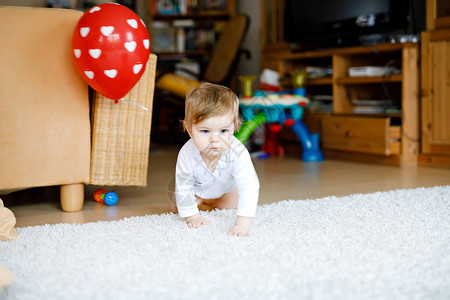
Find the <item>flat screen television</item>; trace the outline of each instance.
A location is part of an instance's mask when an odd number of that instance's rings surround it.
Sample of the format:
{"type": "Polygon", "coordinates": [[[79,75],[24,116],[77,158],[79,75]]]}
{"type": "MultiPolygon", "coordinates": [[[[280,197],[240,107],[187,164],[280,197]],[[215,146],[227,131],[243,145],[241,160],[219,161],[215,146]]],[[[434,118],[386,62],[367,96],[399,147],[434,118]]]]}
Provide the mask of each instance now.
{"type": "Polygon", "coordinates": [[[425,0],[305,0],[285,0],[284,21],[284,39],[291,44],[293,48],[303,49],[316,48],[331,48],[388,42],[396,35],[407,34],[414,35],[423,29],[425,16],[425,0]]]}

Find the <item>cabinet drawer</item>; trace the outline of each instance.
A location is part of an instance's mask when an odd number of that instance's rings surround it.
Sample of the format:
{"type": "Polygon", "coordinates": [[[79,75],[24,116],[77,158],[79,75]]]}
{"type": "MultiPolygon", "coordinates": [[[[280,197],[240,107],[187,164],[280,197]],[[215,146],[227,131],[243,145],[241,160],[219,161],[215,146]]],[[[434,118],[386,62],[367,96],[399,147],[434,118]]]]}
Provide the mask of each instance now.
{"type": "Polygon", "coordinates": [[[335,116],[328,116],[323,118],[322,123],[322,139],[323,147],[327,149],[341,150],[365,153],[387,155],[400,154],[400,138],[401,136],[400,127],[389,126],[390,122],[389,118],[382,118],[335,116]]]}

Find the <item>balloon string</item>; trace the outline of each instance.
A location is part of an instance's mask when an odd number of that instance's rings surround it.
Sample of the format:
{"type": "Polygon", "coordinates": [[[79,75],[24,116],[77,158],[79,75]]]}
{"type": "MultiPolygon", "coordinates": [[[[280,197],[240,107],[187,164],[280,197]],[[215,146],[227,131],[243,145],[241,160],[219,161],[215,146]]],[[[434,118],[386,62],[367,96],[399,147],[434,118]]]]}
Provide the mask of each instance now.
{"type": "Polygon", "coordinates": [[[121,108],[117,107],[116,117],[117,127],[117,141],[119,152],[119,163],[120,167],[122,170],[121,174],[122,176],[122,189],[125,185],[124,180],[124,171],[123,158],[120,140],[120,109],[121,108]]]}
{"type": "Polygon", "coordinates": [[[126,101],[139,107],[145,110],[150,112],[151,110],[148,108],[140,104],[133,101],[129,100],[125,98],[121,98],[120,101],[126,101]]]}

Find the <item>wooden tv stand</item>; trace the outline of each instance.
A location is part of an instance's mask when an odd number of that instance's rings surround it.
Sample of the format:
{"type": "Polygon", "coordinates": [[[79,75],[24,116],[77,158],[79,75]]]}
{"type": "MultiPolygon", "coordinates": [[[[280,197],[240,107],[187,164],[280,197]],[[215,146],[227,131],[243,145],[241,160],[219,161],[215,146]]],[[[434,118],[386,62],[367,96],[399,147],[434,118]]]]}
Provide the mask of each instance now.
{"type": "MultiPolygon", "coordinates": [[[[322,148],[326,159],[340,159],[398,165],[416,165],[419,149],[419,46],[415,43],[397,43],[334,49],[295,53],[286,50],[271,54],[271,63],[283,78],[282,87],[286,89],[291,88],[289,78],[290,72],[308,67],[332,67],[333,73],[331,77],[308,79],[306,83],[306,89],[309,96],[325,94],[333,95],[333,108],[331,113],[305,113],[305,121],[313,132],[315,127],[320,130],[322,148]],[[397,101],[400,109],[396,111],[391,110],[368,113],[362,113],[355,109],[356,100],[381,99],[392,101],[397,101]],[[381,76],[349,77],[349,68],[362,66],[393,66],[401,70],[401,74],[388,74],[381,76]]],[[[294,138],[283,130],[280,136],[281,144],[290,147],[296,143],[294,138]]]]}

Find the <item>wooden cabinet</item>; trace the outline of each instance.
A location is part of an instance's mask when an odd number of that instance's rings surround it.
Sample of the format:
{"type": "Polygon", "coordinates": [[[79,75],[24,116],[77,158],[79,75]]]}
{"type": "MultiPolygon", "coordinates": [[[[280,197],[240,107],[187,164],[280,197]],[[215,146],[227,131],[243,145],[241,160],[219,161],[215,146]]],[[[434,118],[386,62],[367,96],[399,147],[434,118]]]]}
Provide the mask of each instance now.
{"type": "Polygon", "coordinates": [[[313,78],[306,80],[307,95],[312,99],[314,95],[331,94],[333,106],[332,114],[323,114],[321,124],[321,142],[326,158],[346,159],[399,165],[416,164],[419,150],[419,70],[418,66],[419,56],[419,46],[413,42],[402,44],[386,44],[296,53],[287,52],[278,54],[276,64],[279,75],[286,79],[281,82],[285,89],[291,88],[289,79],[290,73],[296,70],[314,67],[324,68],[332,68],[332,77],[313,78]],[[349,76],[350,68],[367,67],[391,67],[380,76],[349,76]],[[360,103],[367,104],[379,103],[377,107],[371,106],[364,107],[360,103]]]}
{"type": "Polygon", "coordinates": [[[401,132],[399,126],[391,126],[389,117],[367,117],[367,118],[332,115],[324,118],[322,122],[323,142],[323,147],[327,149],[332,149],[372,154],[388,156],[400,154],[400,148],[401,132]]]}
{"type": "Polygon", "coordinates": [[[446,28],[450,28],[450,2],[447,0],[427,0],[426,4],[427,16],[426,15],[427,21],[427,30],[432,30],[446,28]]]}
{"type": "Polygon", "coordinates": [[[421,56],[421,151],[419,157],[419,164],[423,165],[442,166],[450,167],[450,83],[450,2],[439,0],[427,0],[427,31],[422,33],[421,56]]]}
{"type": "Polygon", "coordinates": [[[450,29],[430,31],[422,33],[421,62],[422,60],[421,79],[422,93],[421,106],[422,124],[421,128],[422,134],[421,154],[419,158],[420,164],[443,166],[450,166],[450,61],[450,29]]]}

